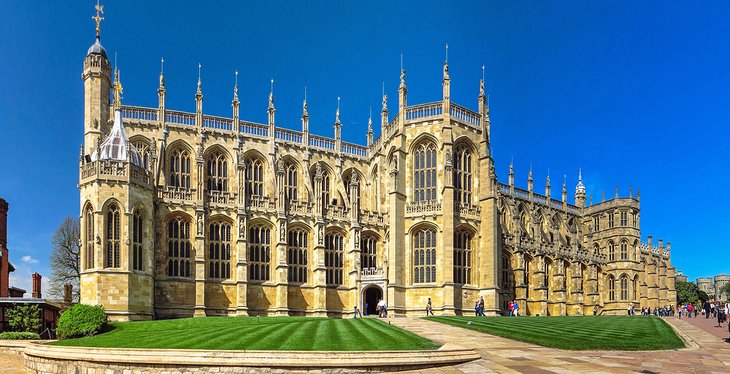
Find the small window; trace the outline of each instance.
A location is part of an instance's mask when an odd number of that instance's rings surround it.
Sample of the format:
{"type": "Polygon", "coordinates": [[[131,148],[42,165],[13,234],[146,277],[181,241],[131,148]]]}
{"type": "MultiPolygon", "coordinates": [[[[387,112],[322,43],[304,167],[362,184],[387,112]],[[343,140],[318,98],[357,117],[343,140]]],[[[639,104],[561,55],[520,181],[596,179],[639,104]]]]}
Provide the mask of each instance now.
{"type": "Polygon", "coordinates": [[[620,223],[622,227],[624,227],[628,226],[628,217],[627,219],[628,212],[624,211],[623,210],[620,214],[620,223]]]}

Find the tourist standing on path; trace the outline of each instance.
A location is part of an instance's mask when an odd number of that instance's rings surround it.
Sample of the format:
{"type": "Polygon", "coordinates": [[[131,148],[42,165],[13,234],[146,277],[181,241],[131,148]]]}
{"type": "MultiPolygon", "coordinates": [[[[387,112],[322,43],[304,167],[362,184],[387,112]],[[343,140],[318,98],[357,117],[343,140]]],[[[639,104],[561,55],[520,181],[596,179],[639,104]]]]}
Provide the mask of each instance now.
{"type": "Polygon", "coordinates": [[[355,305],[354,308],[354,317],[352,318],[358,318],[358,314],[359,315],[361,319],[363,317],[357,305],[355,305]]]}
{"type": "Polygon", "coordinates": [[[475,303],[474,309],[475,311],[475,316],[479,316],[479,302],[478,299],[475,303]]]}
{"type": "Polygon", "coordinates": [[[594,306],[593,311],[593,315],[596,316],[597,316],[598,311],[598,307],[596,306],[594,306]]]}
{"type": "Polygon", "coordinates": [[[508,315],[511,316],[513,315],[514,309],[514,305],[512,301],[509,301],[508,305],[509,313],[508,315]]]}
{"type": "Polygon", "coordinates": [[[724,322],[726,317],[725,316],[724,309],[720,309],[720,310],[717,314],[718,326],[716,327],[723,327],[723,322],[724,322]]]}
{"type": "Polygon", "coordinates": [[[377,309],[379,313],[379,317],[382,318],[384,317],[387,318],[387,305],[384,299],[381,298],[377,305],[377,309]]]}
{"type": "Polygon", "coordinates": [[[479,311],[479,316],[485,316],[484,311],[484,301],[482,296],[480,296],[479,303],[479,307],[478,305],[479,311]]]}
{"type": "Polygon", "coordinates": [[[709,302],[710,301],[705,301],[704,304],[704,312],[706,319],[708,319],[710,318],[711,306],[709,302]]]}
{"type": "Polygon", "coordinates": [[[519,316],[519,305],[516,300],[513,300],[513,309],[514,311],[513,316],[519,316]]]}
{"type": "Polygon", "coordinates": [[[432,309],[432,304],[431,299],[429,296],[428,299],[426,309],[426,316],[429,316],[429,313],[432,317],[434,315],[432,309]]]}
{"type": "Polygon", "coordinates": [[[692,318],[693,308],[692,304],[688,304],[687,306],[688,318],[692,318]]]}

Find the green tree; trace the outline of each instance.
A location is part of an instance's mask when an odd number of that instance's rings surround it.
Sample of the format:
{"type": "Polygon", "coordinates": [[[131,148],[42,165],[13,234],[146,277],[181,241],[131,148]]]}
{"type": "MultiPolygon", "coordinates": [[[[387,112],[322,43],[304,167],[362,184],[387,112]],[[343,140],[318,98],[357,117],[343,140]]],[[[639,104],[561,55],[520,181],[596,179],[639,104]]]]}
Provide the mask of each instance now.
{"type": "Polygon", "coordinates": [[[698,290],[698,299],[703,303],[709,300],[709,297],[706,292],[702,290],[698,290]]]}
{"type": "Polygon", "coordinates": [[[40,332],[42,324],[41,317],[41,311],[38,305],[22,304],[18,304],[6,312],[10,328],[15,331],[24,332],[40,332]]]}
{"type": "MultiPolygon", "coordinates": [[[[688,303],[697,304],[700,299],[699,294],[700,290],[696,284],[692,282],[676,281],[675,286],[677,294],[677,304],[684,304],[688,303]]],[[[706,293],[704,297],[707,297],[706,293]]]]}
{"type": "Polygon", "coordinates": [[[48,291],[49,297],[61,301],[64,297],[64,284],[71,284],[73,288],[72,297],[73,301],[79,301],[80,261],[79,224],[78,220],[71,217],[66,217],[54,234],[52,240],[52,250],[49,264],[52,271],[48,291]]]}

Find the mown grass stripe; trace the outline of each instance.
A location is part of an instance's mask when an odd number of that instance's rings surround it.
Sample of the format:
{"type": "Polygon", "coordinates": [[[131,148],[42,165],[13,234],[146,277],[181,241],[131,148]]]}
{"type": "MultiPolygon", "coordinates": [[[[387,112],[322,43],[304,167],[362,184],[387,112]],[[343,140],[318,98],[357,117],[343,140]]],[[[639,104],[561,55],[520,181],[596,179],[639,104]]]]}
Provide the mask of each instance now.
{"type": "Polygon", "coordinates": [[[655,317],[606,316],[562,317],[496,317],[492,318],[474,317],[440,317],[428,317],[435,321],[475,330],[495,335],[550,347],[575,350],[596,349],[647,350],[682,348],[684,344],[664,321],[655,317]]]}

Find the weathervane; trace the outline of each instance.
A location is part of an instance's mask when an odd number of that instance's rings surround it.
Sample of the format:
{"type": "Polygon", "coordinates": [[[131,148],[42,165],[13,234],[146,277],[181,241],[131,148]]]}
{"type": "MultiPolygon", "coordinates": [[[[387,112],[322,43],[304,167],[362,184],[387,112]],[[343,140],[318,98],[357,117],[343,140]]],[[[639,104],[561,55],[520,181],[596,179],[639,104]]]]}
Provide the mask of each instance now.
{"type": "Polygon", "coordinates": [[[96,23],[96,36],[98,40],[100,37],[100,24],[104,19],[105,18],[100,15],[103,14],[103,5],[100,5],[99,0],[97,0],[97,4],[95,6],[96,11],[96,15],[92,18],[96,23]]]}

